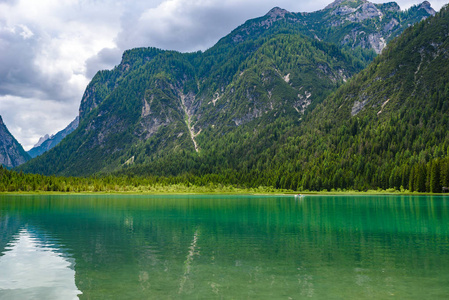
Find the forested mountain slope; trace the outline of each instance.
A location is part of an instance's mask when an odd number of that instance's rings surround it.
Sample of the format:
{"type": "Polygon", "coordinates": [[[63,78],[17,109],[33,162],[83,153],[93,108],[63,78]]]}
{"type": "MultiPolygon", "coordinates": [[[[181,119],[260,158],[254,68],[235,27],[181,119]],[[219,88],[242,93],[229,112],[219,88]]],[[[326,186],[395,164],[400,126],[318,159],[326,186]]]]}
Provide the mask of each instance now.
{"type": "Polygon", "coordinates": [[[100,72],[86,91],[89,95],[83,99],[79,128],[69,138],[62,141],[56,148],[24,167],[24,171],[30,168],[39,172],[69,175],[83,175],[101,171],[105,172],[112,171],[134,164],[145,164],[164,156],[171,157],[176,154],[187,152],[196,155],[208,155],[209,142],[252,121],[265,125],[276,119],[284,118],[298,120],[312,102],[318,103],[347,79],[362,69],[362,63],[334,46],[299,35],[286,35],[278,34],[270,38],[264,38],[239,44],[234,49],[231,57],[223,65],[207,68],[210,73],[205,77],[198,77],[202,69],[195,67],[196,59],[201,59],[201,53],[186,54],[148,49],[131,50],[125,53],[122,63],[113,72],[100,72]],[[108,95],[101,97],[102,87],[115,80],[114,75],[119,77],[108,95]],[[133,60],[147,60],[146,64],[135,66],[133,60]],[[84,104],[90,100],[91,104],[84,109],[84,104]],[[121,72],[130,72],[119,78],[121,72]],[[96,99],[102,99],[101,103],[96,104],[96,99]]]}
{"type": "Polygon", "coordinates": [[[181,53],[150,48],[133,49],[125,52],[121,64],[111,71],[100,71],[88,86],[80,104],[80,124],[77,130],[53,149],[20,168],[25,171],[45,174],[76,175],[117,172],[130,174],[175,175],[187,174],[201,176],[211,174],[223,182],[245,182],[250,185],[268,185],[296,187],[303,183],[306,177],[303,167],[312,159],[308,157],[314,142],[298,152],[298,144],[314,136],[301,136],[300,128],[317,122],[310,112],[333,91],[366,66],[374,57],[373,50],[380,51],[379,45],[368,41],[386,41],[397,35],[410,24],[434,13],[427,2],[401,13],[396,4],[373,4],[366,1],[337,1],[319,12],[293,14],[275,7],[264,17],[248,21],[205,52],[181,53]]]}
{"type": "Polygon", "coordinates": [[[447,5],[435,16],[410,28],[399,38],[391,42],[379,57],[368,67],[320,104],[315,111],[306,118],[300,130],[288,133],[289,139],[277,153],[284,158],[284,162],[274,168],[283,170],[294,170],[293,175],[289,174],[292,184],[307,189],[354,188],[358,189],[403,187],[412,191],[423,191],[441,192],[442,187],[449,187],[449,81],[449,11],[447,5]]]}
{"type": "Polygon", "coordinates": [[[288,188],[296,190],[349,189],[363,190],[381,188],[403,188],[411,191],[430,192],[441,192],[444,187],[449,187],[449,82],[449,8],[445,7],[438,14],[406,30],[402,36],[391,42],[381,55],[363,71],[341,87],[313,110],[305,115],[300,123],[283,118],[277,118],[263,126],[250,123],[231,134],[225,135],[211,146],[217,155],[188,160],[181,159],[179,164],[164,160],[152,164],[150,169],[134,167],[124,174],[143,174],[157,170],[162,173],[174,165],[173,170],[186,168],[184,164],[191,166],[190,173],[207,177],[212,181],[227,183],[240,183],[248,186],[271,185],[278,188],[288,188]]]}

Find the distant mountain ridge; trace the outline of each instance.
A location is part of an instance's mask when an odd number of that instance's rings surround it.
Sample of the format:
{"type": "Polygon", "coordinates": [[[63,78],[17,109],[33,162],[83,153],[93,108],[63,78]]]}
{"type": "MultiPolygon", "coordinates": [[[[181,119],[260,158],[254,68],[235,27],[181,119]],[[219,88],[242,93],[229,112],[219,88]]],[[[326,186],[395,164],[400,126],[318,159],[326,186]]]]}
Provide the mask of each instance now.
{"type": "Polygon", "coordinates": [[[23,148],[12,135],[7,128],[3,121],[2,117],[0,115],[0,165],[4,166],[8,168],[12,168],[20,165],[24,163],[30,159],[30,156],[25,152],[23,148]]]}
{"type": "Polygon", "coordinates": [[[44,142],[50,138],[54,136],[52,135],[50,136],[48,134],[44,135],[45,136],[39,138],[38,142],[32,147],[34,148],[39,147],[44,142]]]}
{"type": "Polygon", "coordinates": [[[247,21],[205,52],[182,53],[151,48],[139,48],[126,51],[120,64],[112,70],[98,72],[87,87],[80,104],[80,126],[56,147],[20,168],[25,171],[47,174],[76,175],[87,175],[99,173],[124,172],[128,174],[176,175],[185,174],[240,174],[253,171],[266,177],[265,184],[279,172],[266,166],[278,166],[278,150],[290,143],[292,128],[300,128],[320,103],[335,90],[364,68],[388,42],[414,23],[432,15],[434,11],[425,2],[402,13],[396,3],[375,4],[365,1],[336,1],[325,9],[312,13],[291,13],[276,7],[263,17],[247,21]]]}
{"type": "Polygon", "coordinates": [[[27,153],[33,158],[43,154],[44,153],[49,150],[56,146],[59,142],[69,134],[73,132],[78,126],[79,122],[79,116],[77,116],[68,126],[54,135],[49,136],[48,134],[43,137],[41,137],[37,144],[31,149],[27,153]]]}
{"type": "Polygon", "coordinates": [[[396,2],[382,3],[374,3],[364,0],[336,0],[321,10],[309,13],[293,13],[277,7],[273,9],[263,17],[247,21],[246,23],[235,30],[230,35],[234,42],[243,41],[249,36],[265,31],[278,22],[284,22],[294,27],[310,37],[323,41],[350,48],[373,49],[376,53],[380,53],[388,41],[399,35],[403,30],[429,16],[436,15],[429,2],[425,1],[405,11],[401,11],[399,6],[396,2]]]}

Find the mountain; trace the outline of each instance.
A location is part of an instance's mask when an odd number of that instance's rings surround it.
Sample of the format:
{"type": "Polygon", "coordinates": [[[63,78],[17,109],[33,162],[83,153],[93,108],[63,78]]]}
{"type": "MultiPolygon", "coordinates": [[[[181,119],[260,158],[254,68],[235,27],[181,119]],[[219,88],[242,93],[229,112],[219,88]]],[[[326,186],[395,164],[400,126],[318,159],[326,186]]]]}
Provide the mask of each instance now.
{"type": "Polygon", "coordinates": [[[98,72],[86,89],[80,105],[80,123],[78,129],[54,148],[20,168],[27,172],[67,175],[87,175],[97,173],[124,172],[130,174],[183,175],[226,174],[228,181],[238,181],[250,172],[268,171],[255,177],[253,184],[271,184],[271,178],[278,177],[276,167],[285,160],[278,161],[276,154],[284,145],[289,145],[293,128],[301,128],[311,113],[329,95],[365,67],[375,56],[373,49],[378,51],[382,48],[371,35],[376,32],[379,41],[388,41],[401,32],[411,23],[432,15],[433,11],[426,2],[402,13],[396,4],[376,4],[358,1],[338,1],[316,13],[291,13],[276,7],[263,17],[248,21],[205,52],[185,53],[148,48],[131,49],[125,52],[121,63],[112,70],[98,72]],[[397,25],[384,26],[392,22],[397,25]]]}
{"type": "Polygon", "coordinates": [[[12,168],[20,165],[24,163],[30,159],[30,156],[25,152],[23,148],[12,135],[8,130],[0,115],[0,165],[8,168],[12,168]]]}
{"type": "MultiPolygon", "coordinates": [[[[364,70],[339,89],[319,105],[312,114],[308,115],[300,128],[292,128],[284,137],[290,139],[281,146],[271,150],[279,159],[265,171],[276,170],[293,170],[288,173],[280,172],[281,186],[297,187],[314,190],[338,188],[353,188],[361,190],[381,188],[403,188],[411,191],[430,192],[441,192],[444,187],[449,187],[449,82],[449,7],[445,5],[437,15],[407,29],[401,36],[390,43],[380,56],[364,70]]],[[[257,157],[257,161],[263,161],[272,155],[268,153],[257,157]]]]}
{"type": "Polygon", "coordinates": [[[37,143],[32,147],[35,148],[36,148],[40,146],[44,142],[50,138],[54,136],[53,135],[51,136],[50,136],[47,134],[42,137],[40,137],[38,143],[37,143]]]}
{"type": "Polygon", "coordinates": [[[54,135],[50,136],[48,134],[40,138],[37,144],[31,149],[27,153],[33,158],[38,156],[51,149],[57,145],[61,140],[71,133],[78,127],[79,121],[79,116],[77,116],[68,126],[54,135]]]}

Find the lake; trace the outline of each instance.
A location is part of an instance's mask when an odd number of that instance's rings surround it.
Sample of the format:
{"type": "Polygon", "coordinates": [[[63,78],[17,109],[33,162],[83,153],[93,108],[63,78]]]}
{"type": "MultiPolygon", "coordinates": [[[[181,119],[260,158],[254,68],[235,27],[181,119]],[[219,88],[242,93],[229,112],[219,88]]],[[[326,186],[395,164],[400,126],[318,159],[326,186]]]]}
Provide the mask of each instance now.
{"type": "Polygon", "coordinates": [[[0,195],[0,299],[275,299],[388,299],[449,299],[449,197],[441,196],[307,196],[300,198],[289,196],[208,196],[204,195],[166,196],[94,195],[41,196],[22,195],[18,196],[0,195]]]}

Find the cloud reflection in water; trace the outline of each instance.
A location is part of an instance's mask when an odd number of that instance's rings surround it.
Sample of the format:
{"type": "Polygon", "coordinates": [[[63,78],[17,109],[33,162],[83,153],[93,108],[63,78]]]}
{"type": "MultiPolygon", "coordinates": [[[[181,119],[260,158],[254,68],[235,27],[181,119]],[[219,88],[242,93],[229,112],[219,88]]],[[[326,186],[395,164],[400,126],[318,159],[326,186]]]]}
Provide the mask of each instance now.
{"type": "Polygon", "coordinates": [[[41,240],[38,235],[24,228],[18,234],[15,240],[10,243],[3,256],[0,257],[0,299],[78,299],[77,295],[82,293],[77,288],[75,284],[75,272],[70,261],[60,253],[58,253],[58,248],[54,245],[41,240]]]}

